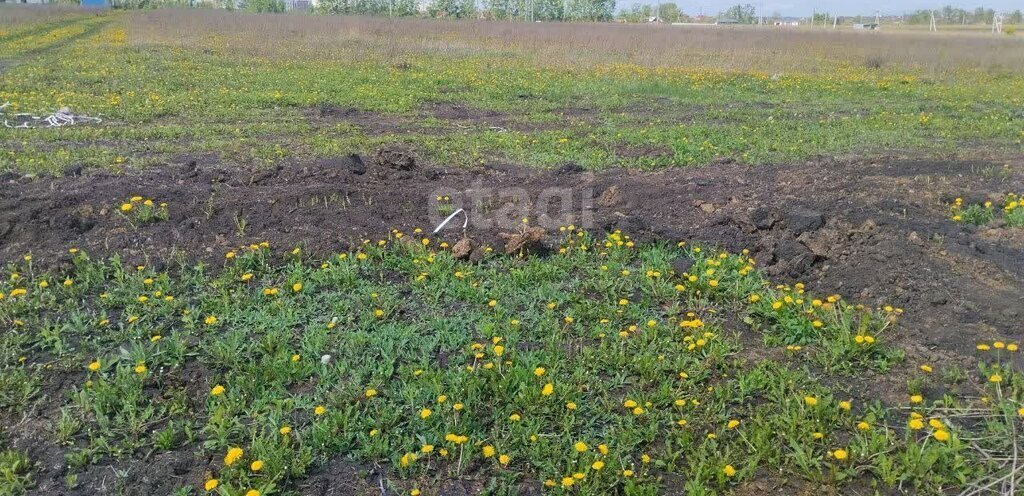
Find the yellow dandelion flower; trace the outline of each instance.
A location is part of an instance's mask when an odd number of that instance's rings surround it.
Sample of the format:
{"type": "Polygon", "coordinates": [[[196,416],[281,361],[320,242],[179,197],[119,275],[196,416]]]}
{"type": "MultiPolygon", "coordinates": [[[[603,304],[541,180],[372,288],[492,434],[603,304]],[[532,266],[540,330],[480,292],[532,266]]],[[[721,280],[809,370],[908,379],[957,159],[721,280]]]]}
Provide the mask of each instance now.
{"type": "Polygon", "coordinates": [[[224,458],[224,465],[230,466],[237,462],[244,454],[244,450],[239,447],[231,447],[227,452],[224,458]]]}

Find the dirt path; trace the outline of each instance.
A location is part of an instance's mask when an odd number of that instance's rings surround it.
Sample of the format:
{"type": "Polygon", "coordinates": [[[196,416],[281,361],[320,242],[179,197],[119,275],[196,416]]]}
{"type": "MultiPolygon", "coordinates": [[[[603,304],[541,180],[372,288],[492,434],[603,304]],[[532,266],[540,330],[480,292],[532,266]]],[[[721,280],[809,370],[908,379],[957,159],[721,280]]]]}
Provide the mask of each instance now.
{"type": "MultiPolygon", "coordinates": [[[[1019,229],[962,227],[947,220],[947,203],[957,196],[978,200],[1024,189],[1024,163],[944,162],[897,159],[865,161],[814,160],[803,164],[756,167],[731,164],[649,173],[615,170],[594,174],[568,168],[546,171],[496,164],[477,170],[431,168],[406,164],[400,155],[385,157],[391,167],[348,156],[314,163],[283,165],[271,170],[238,170],[201,158],[184,158],[176,165],[117,176],[104,173],[55,179],[0,178],[0,262],[14,260],[31,251],[37,264],[59,263],[73,245],[95,254],[119,253],[128,259],[161,266],[177,256],[219,263],[231,247],[266,240],[279,249],[302,245],[307,253],[326,256],[363,240],[387,237],[390,230],[432,229],[440,218],[436,197],[445,194],[472,213],[468,232],[474,239],[501,247],[500,232],[512,230],[524,215],[535,225],[580,224],[599,230],[620,229],[639,238],[702,241],[734,250],[748,249],[768,274],[781,281],[803,281],[814,291],[840,294],[867,304],[890,304],[907,310],[897,338],[909,351],[908,364],[969,358],[977,340],[997,338],[1024,341],[1024,236],[1019,229]],[[136,193],[170,203],[170,220],[133,229],[115,207],[136,193]]],[[[455,227],[442,234],[452,244],[460,237],[455,227]]]]}

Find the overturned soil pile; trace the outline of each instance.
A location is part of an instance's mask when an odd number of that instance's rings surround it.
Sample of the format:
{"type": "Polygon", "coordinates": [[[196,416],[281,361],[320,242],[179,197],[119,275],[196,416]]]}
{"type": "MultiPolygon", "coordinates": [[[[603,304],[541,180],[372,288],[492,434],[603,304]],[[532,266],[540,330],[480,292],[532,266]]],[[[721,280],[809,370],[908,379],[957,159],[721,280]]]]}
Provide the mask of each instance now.
{"type": "MultiPolygon", "coordinates": [[[[465,208],[474,245],[517,250],[509,233],[526,232],[521,220],[528,217],[531,241],[557,238],[557,226],[571,223],[599,230],[619,229],[635,238],[702,241],[736,251],[746,248],[770,276],[780,281],[802,281],[818,292],[838,293],[866,304],[890,304],[907,310],[898,338],[916,359],[938,362],[969,354],[977,339],[1024,339],[1024,238],[1012,229],[966,227],[949,222],[947,204],[955,197],[984,198],[1024,189],[1024,165],[906,160],[815,160],[803,164],[755,167],[733,164],[657,172],[614,170],[590,174],[570,165],[554,171],[497,164],[473,170],[439,168],[418,164],[408,152],[391,150],[367,158],[351,155],[312,163],[280,165],[272,169],[232,169],[202,157],[186,158],[165,167],[122,175],[100,174],[52,179],[5,178],[0,189],[0,262],[15,260],[32,251],[36,263],[59,264],[69,248],[78,247],[96,255],[119,253],[127,259],[159,266],[179,256],[219,263],[230,248],[266,240],[279,249],[302,246],[307,254],[325,256],[368,239],[383,239],[395,228],[409,234],[421,227],[426,235],[455,208],[465,208]],[[116,208],[133,194],[169,203],[170,220],[134,226],[116,208]]],[[[439,237],[453,245],[463,237],[462,216],[448,224],[439,237]]]]}

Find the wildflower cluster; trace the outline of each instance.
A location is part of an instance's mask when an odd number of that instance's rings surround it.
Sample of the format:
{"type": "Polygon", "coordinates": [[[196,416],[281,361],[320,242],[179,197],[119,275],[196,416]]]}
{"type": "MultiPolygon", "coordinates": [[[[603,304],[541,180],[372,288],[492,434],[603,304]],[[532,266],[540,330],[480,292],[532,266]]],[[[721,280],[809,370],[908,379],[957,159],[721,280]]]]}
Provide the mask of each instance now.
{"type": "MultiPolygon", "coordinates": [[[[434,477],[495,477],[497,481],[534,480],[553,490],[605,495],[613,487],[658,488],[658,473],[677,473],[690,487],[723,491],[766,470],[782,470],[839,486],[861,475],[888,485],[940,488],[991,469],[959,440],[968,427],[934,408],[916,383],[910,393],[911,418],[903,408],[851,401],[849,392],[830,388],[804,370],[808,356],[839,377],[856,372],[837,363],[898,364],[882,341],[902,311],[888,307],[866,309],[835,295],[817,298],[800,286],[772,286],[760,275],[748,253],[730,253],[689,244],[644,246],[619,231],[598,239],[574,226],[566,226],[556,252],[544,258],[485,255],[480,261],[458,261],[445,240],[393,231],[388,239],[368,240],[327,260],[308,260],[300,247],[275,250],[267,242],[230,249],[215,274],[203,266],[169,271],[94,260],[75,249],[67,272],[45,274],[33,269],[31,256],[0,278],[0,325],[11,329],[0,350],[15,363],[2,371],[1,391],[11,406],[29,404],[54,364],[85,375],[63,401],[56,436],[68,446],[70,471],[83,470],[100,457],[120,458],[142,450],[199,450],[216,458],[206,476],[181,483],[227,494],[276,494],[290,489],[322,460],[342,455],[388,466],[408,491],[433,492],[424,482],[434,477]],[[767,346],[789,345],[779,358],[744,363],[739,333],[761,332],[767,346]]],[[[989,409],[1021,409],[1021,379],[1010,360],[984,366],[989,409]]],[[[1016,342],[991,342],[983,353],[1016,354],[1016,342]]],[[[922,381],[937,376],[921,367],[922,381]]]]}
{"type": "Polygon", "coordinates": [[[992,201],[986,201],[982,203],[974,203],[965,205],[962,198],[956,198],[950,208],[950,219],[954,222],[973,225],[985,225],[1001,218],[1007,227],[1024,227],[1024,200],[1020,194],[1009,193],[1005,196],[1001,209],[994,206],[992,201]]]}
{"type": "Polygon", "coordinates": [[[155,200],[138,196],[134,196],[118,204],[117,210],[118,213],[134,225],[141,225],[159,221],[163,221],[168,220],[169,216],[168,204],[164,202],[157,203],[155,200]]]}

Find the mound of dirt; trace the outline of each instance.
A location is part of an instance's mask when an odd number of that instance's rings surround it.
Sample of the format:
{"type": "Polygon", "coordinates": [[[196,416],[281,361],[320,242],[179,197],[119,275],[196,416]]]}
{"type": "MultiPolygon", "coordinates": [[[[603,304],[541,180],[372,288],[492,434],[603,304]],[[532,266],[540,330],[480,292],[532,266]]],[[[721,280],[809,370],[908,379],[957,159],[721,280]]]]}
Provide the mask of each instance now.
{"type": "Polygon", "coordinates": [[[362,158],[350,155],[309,163],[282,164],[270,169],[227,168],[208,157],[184,158],[180,164],[119,175],[88,171],[76,177],[30,179],[8,175],[0,187],[0,263],[17,260],[30,251],[37,266],[65,263],[68,248],[77,247],[98,255],[118,253],[125,259],[159,267],[182,253],[217,265],[227,250],[264,239],[282,250],[301,245],[310,256],[326,256],[369,239],[386,239],[392,230],[430,229],[439,223],[436,198],[442,190],[470,214],[468,233],[476,240],[464,246],[460,229],[440,233],[463,257],[478,258],[487,246],[504,246],[507,252],[546,252],[544,233],[572,223],[595,231],[619,229],[639,240],[685,240],[712,244],[735,252],[747,248],[759,267],[780,282],[801,281],[817,293],[837,293],[870,305],[889,304],[907,310],[896,337],[923,362],[948,353],[969,361],[976,341],[988,339],[1024,340],[1019,320],[1024,303],[1024,242],[1018,232],[1005,227],[975,228],[950,223],[944,198],[977,197],[1023,189],[1024,167],[1017,161],[997,174],[983,174],[994,164],[919,160],[818,160],[802,164],[754,167],[738,164],[644,173],[616,170],[597,173],[540,170],[500,164],[473,170],[436,169],[420,165],[408,151],[384,148],[373,155],[372,166],[405,174],[365,174],[362,158]],[[114,207],[134,194],[169,202],[169,220],[133,226],[114,207]],[[522,217],[530,217],[532,229],[519,231],[522,217]]]}
{"type": "Polygon", "coordinates": [[[412,152],[400,147],[382,147],[375,151],[373,158],[373,163],[379,167],[384,167],[400,171],[409,171],[416,168],[416,159],[412,152]]]}
{"type": "Polygon", "coordinates": [[[544,239],[546,232],[542,227],[530,227],[514,233],[499,233],[499,236],[504,240],[505,246],[505,253],[510,254],[516,254],[524,251],[528,251],[536,246],[544,239]]]}

